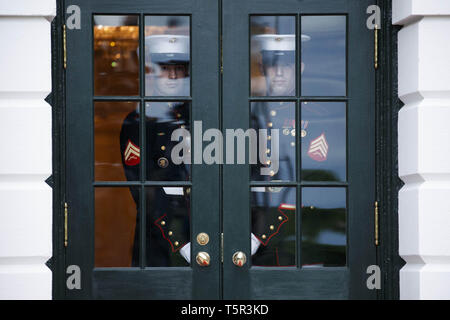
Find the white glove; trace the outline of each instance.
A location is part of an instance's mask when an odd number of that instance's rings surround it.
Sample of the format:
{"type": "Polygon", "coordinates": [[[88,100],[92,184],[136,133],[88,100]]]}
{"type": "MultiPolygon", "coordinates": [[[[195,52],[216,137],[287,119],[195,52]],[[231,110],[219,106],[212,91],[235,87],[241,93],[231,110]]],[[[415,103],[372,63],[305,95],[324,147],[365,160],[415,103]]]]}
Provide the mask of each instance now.
{"type": "Polygon", "coordinates": [[[253,256],[257,251],[261,243],[252,232],[251,235],[251,255],[253,256]]]}
{"type": "Polygon", "coordinates": [[[189,263],[190,263],[190,255],[191,251],[190,249],[191,247],[190,242],[188,243],[182,247],[179,251],[183,258],[189,263]]]}

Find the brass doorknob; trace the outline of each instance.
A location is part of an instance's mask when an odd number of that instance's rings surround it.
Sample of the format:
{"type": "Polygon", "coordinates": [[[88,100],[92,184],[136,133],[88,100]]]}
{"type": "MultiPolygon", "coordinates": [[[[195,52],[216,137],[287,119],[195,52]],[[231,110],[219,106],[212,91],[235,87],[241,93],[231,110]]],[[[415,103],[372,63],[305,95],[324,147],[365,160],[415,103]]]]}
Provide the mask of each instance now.
{"type": "Polygon", "coordinates": [[[196,261],[200,267],[206,267],[210,265],[210,257],[208,253],[206,252],[198,252],[197,256],[196,257],[196,261]]]}
{"type": "Polygon", "coordinates": [[[238,251],[234,253],[232,259],[233,262],[236,266],[241,267],[245,264],[247,259],[245,253],[241,252],[242,251],[238,251]]]}

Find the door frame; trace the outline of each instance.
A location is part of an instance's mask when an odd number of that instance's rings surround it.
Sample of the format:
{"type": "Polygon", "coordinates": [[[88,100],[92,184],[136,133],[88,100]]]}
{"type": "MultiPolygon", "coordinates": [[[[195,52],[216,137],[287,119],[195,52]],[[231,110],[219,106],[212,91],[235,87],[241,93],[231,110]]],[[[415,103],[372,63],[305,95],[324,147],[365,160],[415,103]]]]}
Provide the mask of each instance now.
{"type": "MultiPolygon", "coordinates": [[[[399,299],[399,271],[404,264],[398,252],[398,192],[403,184],[398,176],[398,155],[397,126],[398,112],[402,105],[397,94],[398,81],[397,42],[397,34],[401,27],[391,25],[392,7],[392,0],[373,0],[381,9],[381,28],[379,32],[379,67],[376,72],[375,89],[376,113],[376,192],[380,210],[380,243],[377,249],[377,263],[382,270],[381,289],[377,291],[377,299],[399,299]]],[[[66,173],[65,168],[65,139],[65,78],[63,40],[63,25],[65,21],[65,8],[64,0],[56,0],[57,8],[57,13],[51,24],[52,78],[52,90],[45,100],[52,106],[52,176],[46,181],[53,190],[53,227],[52,231],[53,245],[53,256],[45,263],[52,271],[52,299],[65,299],[66,273],[64,239],[64,212],[66,173]]],[[[222,0],[217,0],[220,4],[220,11],[222,0]]]]}

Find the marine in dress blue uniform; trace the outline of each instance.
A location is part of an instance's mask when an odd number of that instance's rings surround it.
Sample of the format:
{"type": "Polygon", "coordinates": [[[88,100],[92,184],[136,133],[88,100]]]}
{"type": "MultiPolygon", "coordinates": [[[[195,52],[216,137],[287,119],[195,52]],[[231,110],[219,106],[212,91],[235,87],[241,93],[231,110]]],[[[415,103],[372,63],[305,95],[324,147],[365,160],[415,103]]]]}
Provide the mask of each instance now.
{"type": "MultiPolygon", "coordinates": [[[[296,266],[295,223],[296,217],[295,192],[292,192],[292,188],[262,187],[260,188],[252,188],[252,264],[264,266],[296,266]]],[[[262,164],[252,167],[252,180],[259,181],[296,181],[296,135],[306,136],[306,122],[302,121],[300,128],[296,128],[295,119],[295,103],[289,102],[260,102],[252,104],[251,120],[254,129],[279,129],[279,168],[278,172],[271,171],[269,176],[261,176],[259,166],[271,164],[262,164]]],[[[295,87],[295,34],[264,34],[255,36],[251,39],[260,47],[262,59],[262,70],[266,80],[266,95],[274,97],[279,96],[296,96],[295,87]]],[[[268,140],[267,154],[271,152],[271,140],[268,140]]],[[[302,34],[302,41],[309,41],[310,37],[302,34]]]]}
{"type": "MultiPolygon", "coordinates": [[[[149,187],[145,189],[146,217],[146,266],[187,266],[190,252],[183,252],[183,248],[189,243],[190,229],[189,213],[190,205],[190,189],[186,187],[149,187]]],[[[170,157],[172,149],[178,142],[170,140],[173,131],[179,128],[189,129],[189,104],[182,102],[152,102],[145,105],[146,139],[146,155],[145,160],[147,181],[187,181],[190,177],[190,169],[186,164],[176,165],[172,162],[170,157]]],[[[186,96],[186,82],[189,75],[189,40],[188,36],[172,35],[146,36],[146,63],[152,73],[146,77],[146,95],[157,96],[186,96]]],[[[120,146],[124,171],[128,181],[140,181],[141,151],[141,145],[139,136],[141,111],[138,109],[129,113],[123,123],[120,135],[120,146]]],[[[129,187],[137,208],[137,215],[132,260],[132,266],[139,266],[140,228],[140,207],[141,191],[140,187],[129,187]]]]}

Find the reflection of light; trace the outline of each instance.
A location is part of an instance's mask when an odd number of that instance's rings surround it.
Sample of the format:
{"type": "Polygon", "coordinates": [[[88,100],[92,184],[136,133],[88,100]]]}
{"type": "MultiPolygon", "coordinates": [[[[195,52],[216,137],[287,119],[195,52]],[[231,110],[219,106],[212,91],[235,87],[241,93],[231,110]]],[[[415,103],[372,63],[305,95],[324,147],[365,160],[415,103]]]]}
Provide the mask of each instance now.
{"type": "Polygon", "coordinates": [[[117,44],[113,41],[111,41],[110,44],[111,47],[113,47],[117,44]]]}
{"type": "Polygon", "coordinates": [[[328,230],[322,230],[318,235],[316,239],[316,243],[325,245],[344,246],[346,245],[346,236],[344,233],[328,230]]]}
{"type": "Polygon", "coordinates": [[[98,25],[97,28],[99,29],[103,29],[103,25],[98,25]]]}
{"type": "Polygon", "coordinates": [[[344,16],[303,16],[302,19],[302,26],[303,32],[307,33],[317,33],[336,32],[345,33],[346,17],[344,16]]]}

